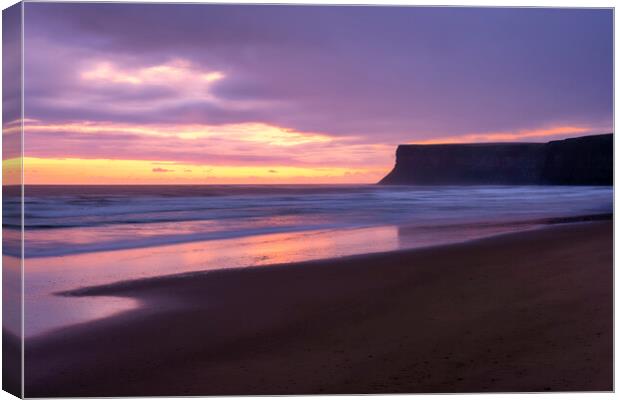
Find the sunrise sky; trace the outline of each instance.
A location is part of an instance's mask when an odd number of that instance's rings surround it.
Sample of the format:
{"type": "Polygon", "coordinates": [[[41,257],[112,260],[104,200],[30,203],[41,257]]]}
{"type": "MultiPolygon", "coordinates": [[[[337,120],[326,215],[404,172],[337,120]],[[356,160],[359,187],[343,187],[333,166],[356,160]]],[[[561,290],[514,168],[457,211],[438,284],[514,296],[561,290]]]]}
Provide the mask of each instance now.
{"type": "MultiPolygon", "coordinates": [[[[25,3],[25,183],[263,183],[376,182],[393,167],[395,147],[401,143],[446,143],[480,141],[538,141],[612,131],[612,10],[492,9],[188,5],[74,4],[25,3]]],[[[6,121],[4,134],[19,133],[19,124],[6,121]]]]}

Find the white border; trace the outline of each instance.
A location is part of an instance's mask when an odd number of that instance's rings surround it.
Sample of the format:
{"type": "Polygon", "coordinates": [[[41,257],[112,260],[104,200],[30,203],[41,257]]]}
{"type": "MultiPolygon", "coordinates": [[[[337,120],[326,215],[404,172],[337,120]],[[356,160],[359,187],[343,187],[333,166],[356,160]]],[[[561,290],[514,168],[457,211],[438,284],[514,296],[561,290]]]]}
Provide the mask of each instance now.
{"type": "MultiPolygon", "coordinates": [[[[522,0],[518,1],[512,0],[427,0],[423,1],[401,0],[376,1],[360,0],[314,0],[310,3],[298,0],[288,0],[284,2],[252,0],[234,1],[227,0],[209,1],[155,0],[150,0],[153,3],[227,3],[262,4],[266,3],[277,4],[359,5],[385,5],[420,6],[464,6],[495,7],[549,7],[572,8],[578,7],[597,8],[615,8],[615,1],[595,0],[522,0]]],[[[614,398],[614,393],[571,393],[554,392],[550,393],[531,394],[527,393],[517,394],[481,394],[437,395],[376,395],[371,397],[378,399],[386,400],[394,397],[417,400],[435,399],[439,396],[450,396],[450,399],[467,399],[480,398],[492,400],[501,399],[531,399],[539,396],[558,397],[569,400],[576,399],[595,399],[614,398]]],[[[273,397],[293,397],[291,396],[255,396],[241,397],[233,396],[226,399],[261,399],[273,397]]],[[[24,110],[23,75],[23,31],[24,27],[22,21],[22,114],[24,110]]],[[[14,0],[0,0],[2,10],[16,3],[14,0]]],[[[2,391],[0,395],[0,400],[15,399],[9,394],[2,391]]],[[[620,144],[614,140],[614,154],[620,154],[620,144]]],[[[294,396],[306,399],[321,399],[327,396],[294,396]]],[[[359,398],[359,396],[336,396],[340,399],[346,400],[359,398]]],[[[618,310],[618,299],[614,292],[614,310],[618,310]]],[[[614,368],[614,382],[618,383],[618,370],[614,368]]],[[[618,231],[618,225],[614,219],[614,239],[618,231]]],[[[614,273],[614,287],[618,287],[618,275],[614,273]]],[[[614,45],[617,41],[618,35],[614,28],[614,45]]],[[[156,399],[178,399],[178,397],[159,397],[156,399]]],[[[614,342],[617,343],[618,331],[614,331],[614,342]]],[[[617,71],[614,51],[614,76],[617,71]]],[[[44,0],[29,0],[26,2],[48,2],[44,0]]],[[[65,0],[62,2],[85,2],[87,1],[65,0]]],[[[617,111],[617,105],[614,101],[614,116],[617,111]]],[[[615,177],[619,168],[614,164],[615,177]]],[[[131,3],[132,1],[119,0],[120,3],[131,3]]],[[[617,205],[617,200],[614,196],[614,210],[617,205]]],[[[614,255],[618,248],[614,241],[614,255]]],[[[615,81],[614,81],[614,100],[616,92],[615,81]]],[[[22,255],[23,253],[23,230],[22,232],[22,255]]],[[[23,164],[22,166],[22,183],[23,181],[23,164]]],[[[0,146],[3,141],[0,136],[0,146]]],[[[22,152],[24,147],[22,138],[22,152]]],[[[23,202],[22,204],[22,218],[23,216],[23,202]]]]}

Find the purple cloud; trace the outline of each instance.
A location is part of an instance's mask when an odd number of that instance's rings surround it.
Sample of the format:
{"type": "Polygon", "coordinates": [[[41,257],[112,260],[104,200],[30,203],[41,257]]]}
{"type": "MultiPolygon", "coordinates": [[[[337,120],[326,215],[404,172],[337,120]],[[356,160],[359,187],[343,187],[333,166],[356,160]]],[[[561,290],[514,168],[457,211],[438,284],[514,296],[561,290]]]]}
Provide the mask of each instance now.
{"type": "Polygon", "coordinates": [[[602,131],[612,130],[612,10],[600,9],[556,9],[274,6],[127,4],[79,4],[27,3],[26,8],[26,116],[49,121],[83,120],[140,123],[201,123],[210,125],[257,122],[281,126],[304,132],[321,132],[335,137],[352,136],[364,143],[397,143],[470,133],[525,130],[560,124],[586,126],[602,131]],[[209,96],[198,98],[187,95],[191,85],[94,83],[78,78],[93,60],[113,61],[120,70],[129,71],[164,65],[175,59],[185,60],[201,71],[219,71],[226,76],[208,87],[209,96]]]}

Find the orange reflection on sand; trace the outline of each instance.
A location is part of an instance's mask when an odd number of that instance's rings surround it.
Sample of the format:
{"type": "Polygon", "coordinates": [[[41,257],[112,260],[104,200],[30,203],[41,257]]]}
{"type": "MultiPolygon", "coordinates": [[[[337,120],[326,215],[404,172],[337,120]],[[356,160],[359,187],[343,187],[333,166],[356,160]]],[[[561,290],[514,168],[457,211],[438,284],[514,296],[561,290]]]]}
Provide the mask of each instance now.
{"type": "Polygon", "coordinates": [[[393,226],[383,226],[368,228],[347,230],[334,232],[324,231],[320,232],[292,233],[249,238],[243,249],[254,261],[253,265],[263,265],[289,263],[315,259],[321,259],[356,254],[360,254],[372,252],[393,250],[399,247],[398,229],[393,226]]]}
{"type": "Polygon", "coordinates": [[[55,257],[32,258],[25,261],[25,300],[28,310],[26,323],[26,335],[30,336],[47,330],[103,317],[136,307],[137,303],[132,299],[88,297],[62,297],[53,294],[82,287],[106,284],[120,281],[191,272],[279,264],[345,256],[349,255],[393,250],[399,248],[398,229],[392,226],[348,230],[318,231],[284,233],[222,240],[206,241],[164,246],[71,255],[55,257]]]}

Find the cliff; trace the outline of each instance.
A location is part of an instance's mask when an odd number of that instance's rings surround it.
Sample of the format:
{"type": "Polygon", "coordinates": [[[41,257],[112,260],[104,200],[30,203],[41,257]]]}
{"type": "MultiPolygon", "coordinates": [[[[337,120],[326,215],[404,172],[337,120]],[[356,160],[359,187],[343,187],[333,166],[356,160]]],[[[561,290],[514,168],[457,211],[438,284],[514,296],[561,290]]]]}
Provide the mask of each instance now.
{"type": "Polygon", "coordinates": [[[472,184],[514,184],[613,185],[613,134],[604,134],[540,143],[499,143],[467,144],[399,145],[396,152],[396,164],[392,171],[379,182],[379,184],[457,185],[472,184]]]}

